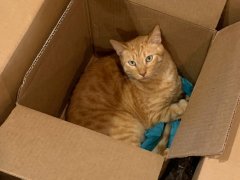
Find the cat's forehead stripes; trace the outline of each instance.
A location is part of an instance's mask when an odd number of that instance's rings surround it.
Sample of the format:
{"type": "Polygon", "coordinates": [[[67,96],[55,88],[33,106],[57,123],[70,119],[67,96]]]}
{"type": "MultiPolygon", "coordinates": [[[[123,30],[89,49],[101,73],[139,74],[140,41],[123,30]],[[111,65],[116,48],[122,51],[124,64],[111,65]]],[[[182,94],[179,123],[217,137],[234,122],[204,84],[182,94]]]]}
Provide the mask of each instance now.
{"type": "Polygon", "coordinates": [[[140,56],[142,53],[144,49],[144,45],[141,43],[140,42],[138,55],[140,56]]]}
{"type": "Polygon", "coordinates": [[[143,55],[145,56],[146,52],[144,51],[145,49],[146,44],[142,42],[140,43],[132,43],[128,45],[130,46],[128,46],[131,53],[134,57],[134,58],[139,57],[143,55]]]}

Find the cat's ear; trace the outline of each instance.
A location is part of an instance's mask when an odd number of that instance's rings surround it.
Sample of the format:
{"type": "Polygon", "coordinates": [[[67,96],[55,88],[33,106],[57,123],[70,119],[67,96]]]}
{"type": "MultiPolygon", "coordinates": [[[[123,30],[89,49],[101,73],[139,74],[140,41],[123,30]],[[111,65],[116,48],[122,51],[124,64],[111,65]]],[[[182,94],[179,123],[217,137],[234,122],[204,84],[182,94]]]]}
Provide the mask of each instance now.
{"type": "Polygon", "coordinates": [[[116,52],[119,56],[121,55],[123,51],[127,49],[127,47],[124,43],[114,40],[110,40],[111,45],[112,45],[116,52]]]}
{"type": "Polygon", "coordinates": [[[162,41],[160,28],[159,25],[156,25],[153,30],[148,36],[148,43],[157,44],[161,44],[162,41]]]}

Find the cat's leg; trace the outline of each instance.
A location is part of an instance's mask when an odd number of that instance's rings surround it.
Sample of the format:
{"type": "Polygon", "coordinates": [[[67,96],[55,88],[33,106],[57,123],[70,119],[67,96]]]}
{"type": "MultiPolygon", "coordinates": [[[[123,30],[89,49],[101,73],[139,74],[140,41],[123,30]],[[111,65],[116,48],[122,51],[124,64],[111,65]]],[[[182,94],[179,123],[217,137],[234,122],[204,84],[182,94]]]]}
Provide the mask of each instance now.
{"type": "Polygon", "coordinates": [[[168,155],[167,143],[168,143],[170,133],[171,127],[171,125],[170,124],[166,124],[165,128],[164,129],[163,135],[162,135],[161,139],[157,145],[153,150],[153,152],[157,153],[165,157],[168,155]]]}
{"type": "Polygon", "coordinates": [[[122,141],[135,146],[140,146],[140,145],[144,138],[144,134],[145,130],[142,124],[138,121],[130,116],[123,116],[117,117],[118,116],[114,117],[113,124],[111,128],[109,133],[110,137],[114,138],[114,139],[122,141]]]}
{"type": "MultiPolygon", "coordinates": [[[[180,119],[180,118],[185,111],[187,107],[188,102],[184,99],[181,99],[179,102],[172,104],[164,109],[161,114],[160,118],[159,118],[161,122],[168,122],[172,120],[180,119]]],[[[171,125],[170,124],[166,124],[163,134],[160,141],[156,147],[154,148],[153,152],[155,152],[162,155],[162,156],[167,157],[168,153],[167,143],[168,143],[171,127],[171,125]]]]}
{"type": "Polygon", "coordinates": [[[173,120],[180,119],[182,115],[185,111],[187,107],[188,103],[187,100],[183,99],[182,98],[179,102],[172,104],[164,109],[163,109],[159,118],[160,121],[163,122],[168,122],[173,120]]]}

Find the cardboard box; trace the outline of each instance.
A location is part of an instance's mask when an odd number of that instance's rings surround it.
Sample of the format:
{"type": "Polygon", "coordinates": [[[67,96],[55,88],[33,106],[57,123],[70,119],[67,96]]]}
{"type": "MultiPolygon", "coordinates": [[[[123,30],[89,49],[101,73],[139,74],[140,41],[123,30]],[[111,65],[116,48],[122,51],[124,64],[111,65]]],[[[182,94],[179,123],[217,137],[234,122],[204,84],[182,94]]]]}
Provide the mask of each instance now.
{"type": "MultiPolygon", "coordinates": [[[[169,157],[202,156],[222,155],[226,147],[234,147],[231,143],[239,125],[239,95],[240,91],[239,74],[240,62],[238,61],[240,44],[240,23],[237,23],[218,32],[215,29],[225,4],[225,0],[216,2],[210,1],[197,1],[193,3],[189,0],[185,0],[180,3],[158,1],[126,0],[122,1],[118,0],[101,1],[97,0],[79,1],[72,0],[69,4],[40,52],[26,74],[19,91],[18,104],[4,124],[0,127],[0,169],[4,172],[25,179],[118,179],[157,179],[163,162],[162,157],[141,149],[128,146],[105,136],[92,131],[55,118],[60,116],[68,100],[74,85],[79,76],[89,61],[93,53],[98,54],[110,50],[109,39],[126,40],[140,34],[145,34],[151,30],[155,24],[160,24],[166,47],[171,53],[181,73],[193,82],[197,81],[189,105],[171,148],[169,157]]],[[[201,177],[202,168],[195,177],[201,177]]]]}
{"type": "Polygon", "coordinates": [[[33,1],[14,0],[8,1],[1,2],[0,11],[0,56],[0,87],[1,91],[0,98],[0,123],[1,125],[15,105],[17,96],[17,92],[24,76],[27,70],[32,63],[34,58],[39,51],[52,30],[56,23],[69,1],[70,0],[37,0],[33,1]]]}

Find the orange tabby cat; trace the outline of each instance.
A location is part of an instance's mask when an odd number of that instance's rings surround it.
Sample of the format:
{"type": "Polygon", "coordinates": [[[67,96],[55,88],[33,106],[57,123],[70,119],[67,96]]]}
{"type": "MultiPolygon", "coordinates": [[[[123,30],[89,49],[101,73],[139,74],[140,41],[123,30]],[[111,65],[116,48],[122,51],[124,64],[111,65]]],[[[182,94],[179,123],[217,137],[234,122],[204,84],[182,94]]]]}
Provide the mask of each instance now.
{"type": "MultiPolygon", "coordinates": [[[[67,115],[69,121],[112,137],[112,138],[123,141],[138,146],[143,142],[145,130],[151,127],[158,122],[168,122],[180,118],[187,106],[187,102],[183,99],[179,101],[181,93],[181,82],[176,67],[171,58],[167,50],[163,46],[161,42],[161,35],[159,26],[156,26],[152,32],[146,36],[140,36],[128,42],[123,43],[113,40],[110,41],[117,54],[103,58],[95,59],[88,67],[78,83],[71,99],[67,115]]],[[[159,144],[158,151],[162,153],[165,148],[168,138],[170,128],[167,126],[163,137],[159,144]]]]}

